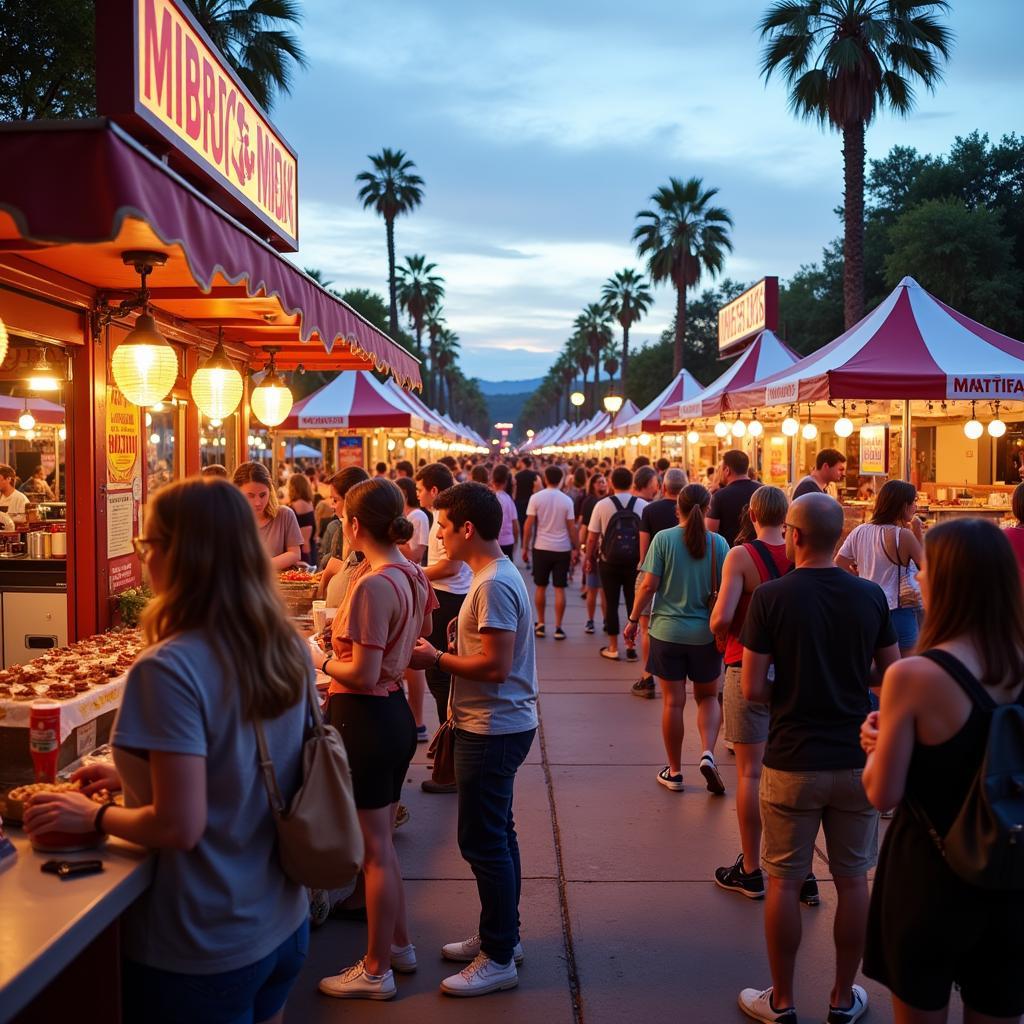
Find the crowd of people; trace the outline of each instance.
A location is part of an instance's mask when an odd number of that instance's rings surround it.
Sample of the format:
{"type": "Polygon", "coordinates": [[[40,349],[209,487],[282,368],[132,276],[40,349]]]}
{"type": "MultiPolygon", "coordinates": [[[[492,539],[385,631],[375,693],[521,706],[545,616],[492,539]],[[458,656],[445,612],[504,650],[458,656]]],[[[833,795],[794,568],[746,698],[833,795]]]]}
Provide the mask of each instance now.
{"type": "MultiPolygon", "coordinates": [[[[566,639],[566,593],[575,586],[586,606],[585,634],[604,634],[593,656],[641,664],[632,695],[662,699],[661,731],[666,763],[655,780],[672,793],[683,791],[684,710],[688,692],[696,701],[700,780],[714,798],[726,795],[717,747],[721,731],[737,769],[736,809],[741,847],[733,863],[708,866],[708,878],[724,891],[763,901],[771,985],[742,989],[738,1005],[755,1020],[796,1024],[795,967],[801,939],[801,905],[821,902],[812,862],[820,829],[836,891],[835,974],[827,1011],[828,1024],[852,1024],[868,1011],[859,969],[890,988],[899,1024],[943,1021],[956,984],[972,1022],[1019,1020],[1024,1008],[1022,886],[989,887],[954,871],[940,849],[975,785],[997,711],[1024,703],[1024,606],[1018,562],[1024,535],[969,518],[923,531],[912,484],[892,479],[878,491],[872,518],[844,538],[844,509],[828,492],[845,479],[843,453],[826,448],[792,493],[760,483],[746,453],[731,450],[697,483],[671,463],[471,458],[344,469],[325,480],[319,468],[294,466],[275,481],[262,463],[166,486],[154,497],[141,550],[156,596],[142,618],[149,647],[131,671],[114,736],[115,766],[80,771],[85,789],[125,790],[125,806],[98,812],[87,796],[65,792],[36,798],[25,816],[29,831],[90,826],[159,850],[155,885],[128,913],[126,1007],[157,990],[183,1019],[202,1002],[207,1020],[278,1020],[308,950],[309,897],[279,869],[251,722],[263,721],[283,794],[299,787],[307,692],[318,669],[329,681],[324,714],[346,745],[365,857],[359,883],[332,912],[367,922],[366,951],[359,961],[320,981],[320,991],[338,998],[390,999],[417,962],[393,831],[408,818],[400,796],[417,743],[426,740],[425,692],[454,731],[454,777],[424,779],[423,790],[458,799],[458,847],[476,877],[480,906],[477,932],[443,947],[443,957],[466,966],[440,983],[449,996],[477,996],[518,985],[521,866],[513,808],[515,779],[538,729],[536,646],[566,639]],[[328,650],[310,649],[293,628],[274,589],[274,572],[303,562],[321,569],[321,593],[336,612],[328,650]],[[878,860],[879,815],[896,811],[878,860]]],[[[1014,496],[1014,513],[1024,519],[1024,484],[1014,496]]]]}

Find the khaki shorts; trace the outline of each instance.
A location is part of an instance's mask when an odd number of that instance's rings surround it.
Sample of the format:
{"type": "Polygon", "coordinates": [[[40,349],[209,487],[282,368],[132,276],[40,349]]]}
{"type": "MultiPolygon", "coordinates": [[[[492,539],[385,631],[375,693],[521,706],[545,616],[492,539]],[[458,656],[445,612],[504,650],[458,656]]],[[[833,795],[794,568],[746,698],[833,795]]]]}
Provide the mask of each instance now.
{"type": "Polygon", "coordinates": [[[743,695],[741,687],[741,666],[729,666],[725,670],[723,697],[724,727],[725,739],[733,743],[746,744],[762,743],[767,742],[770,716],[768,704],[748,701],[743,695]]]}
{"type": "Polygon", "coordinates": [[[878,841],[878,814],[867,799],[862,782],[862,770],[795,772],[782,771],[764,766],[760,782],[760,804],[763,828],[763,866],[767,874],[780,879],[801,880],[811,871],[815,842],[820,826],[824,831],[830,869],[833,877],[857,877],[865,874],[876,864],[878,841]]]}

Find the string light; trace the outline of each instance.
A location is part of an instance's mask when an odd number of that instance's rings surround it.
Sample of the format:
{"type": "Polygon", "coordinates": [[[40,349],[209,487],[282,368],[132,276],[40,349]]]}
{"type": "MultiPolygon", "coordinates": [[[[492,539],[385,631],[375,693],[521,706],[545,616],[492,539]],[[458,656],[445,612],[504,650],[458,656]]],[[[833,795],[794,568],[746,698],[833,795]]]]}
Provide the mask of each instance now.
{"type": "Polygon", "coordinates": [[[714,432],[718,438],[725,438],[730,432],[730,427],[723,415],[714,427],[714,432]]]}
{"type": "Polygon", "coordinates": [[[747,429],[746,424],[738,416],[732,425],[731,432],[734,437],[739,438],[745,436],[747,429]]]}
{"type": "Polygon", "coordinates": [[[753,437],[759,437],[763,434],[764,428],[762,424],[757,417],[757,411],[755,410],[747,429],[748,434],[753,437]]]}
{"type": "Polygon", "coordinates": [[[979,439],[984,432],[984,426],[976,419],[975,408],[976,403],[973,399],[971,402],[971,418],[964,426],[964,433],[968,439],[975,440],[979,439]]]}
{"type": "Polygon", "coordinates": [[[994,402],[994,414],[995,418],[988,424],[987,430],[990,436],[994,438],[998,438],[1004,436],[1007,431],[1007,424],[1000,418],[999,413],[1000,401],[994,402]]]}
{"type": "Polygon", "coordinates": [[[799,431],[800,425],[794,414],[795,410],[791,406],[788,413],[781,425],[781,429],[783,434],[789,437],[795,437],[799,431]]]}
{"type": "Polygon", "coordinates": [[[851,436],[855,427],[846,414],[846,404],[843,400],[841,416],[836,422],[834,426],[834,430],[837,436],[844,438],[851,436]]]}

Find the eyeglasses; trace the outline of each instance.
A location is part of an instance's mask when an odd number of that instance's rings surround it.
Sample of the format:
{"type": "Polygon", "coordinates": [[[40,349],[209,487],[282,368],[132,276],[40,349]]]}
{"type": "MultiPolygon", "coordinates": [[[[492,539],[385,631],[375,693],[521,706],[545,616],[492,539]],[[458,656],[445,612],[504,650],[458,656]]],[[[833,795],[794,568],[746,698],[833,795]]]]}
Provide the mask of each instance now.
{"type": "Polygon", "coordinates": [[[137,556],[144,562],[148,561],[150,555],[153,548],[161,543],[160,541],[153,539],[141,537],[135,537],[132,542],[133,548],[137,556]]]}

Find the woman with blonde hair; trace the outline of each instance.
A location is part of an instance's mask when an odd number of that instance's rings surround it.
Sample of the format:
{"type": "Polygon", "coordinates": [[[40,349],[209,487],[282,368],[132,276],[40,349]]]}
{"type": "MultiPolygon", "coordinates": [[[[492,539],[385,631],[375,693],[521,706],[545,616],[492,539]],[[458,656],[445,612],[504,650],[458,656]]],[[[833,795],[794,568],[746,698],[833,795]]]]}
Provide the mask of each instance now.
{"type": "Polygon", "coordinates": [[[349,756],[356,806],[365,843],[364,877],[368,928],[367,954],[355,965],[320,981],[320,991],[338,998],[391,999],[396,993],[393,971],[412,972],[417,966],[415,950],[408,933],[403,882],[392,836],[401,789],[417,744],[417,727],[401,686],[403,671],[409,666],[416,638],[431,634],[433,610],[439,605],[421,568],[406,559],[398,548],[412,537],[413,526],[404,513],[405,505],[401,489],[384,477],[359,482],[347,491],[341,520],[348,548],[363,555],[364,572],[353,580],[333,626],[332,652],[324,657],[319,667],[330,679],[328,718],[341,734],[349,756]]]}
{"type": "Polygon", "coordinates": [[[317,556],[315,531],[316,525],[316,518],[313,500],[313,491],[308,477],[304,474],[294,473],[289,477],[286,487],[288,506],[295,515],[302,540],[300,552],[300,559],[309,565],[315,565],[317,556]]]}
{"type": "Polygon", "coordinates": [[[289,507],[280,505],[268,470],[262,463],[250,461],[240,464],[234,473],[233,482],[249,502],[259,530],[259,535],[275,570],[282,570],[301,561],[302,535],[294,512],[289,507]]]}
{"type": "Polygon", "coordinates": [[[717,589],[729,547],[724,537],[706,530],[705,517],[712,496],[701,484],[690,484],[678,496],[679,527],[662,530],[654,536],[640,569],[644,575],[636,593],[625,634],[627,643],[634,643],[640,618],[656,594],[650,621],[650,655],[645,670],[657,680],[663,695],[662,731],[668,764],[657,776],[658,783],[675,792],[684,790],[681,768],[686,681],[691,680],[698,707],[697,720],[703,750],[698,767],[710,792],[722,796],[726,791],[713,757],[720,728],[722,713],[718,698],[722,659],[710,628],[709,596],[717,589]]]}
{"type": "Polygon", "coordinates": [[[112,738],[115,766],[93,765],[74,773],[84,792],[39,795],[27,810],[24,824],[29,832],[98,830],[156,851],[154,882],[122,917],[126,1020],[280,1021],[287,996],[308,949],[308,899],[303,888],[286,878],[276,855],[276,830],[258,760],[254,721],[262,725],[285,803],[290,803],[302,780],[301,756],[314,671],[303,642],[288,620],[249,506],[236,488],[221,480],[190,479],[164,487],[152,498],[144,537],[136,538],[136,549],[146,565],[155,596],[141,619],[148,647],[129,672],[112,738]],[[94,804],[89,793],[124,791],[124,807],[94,804]]]}

